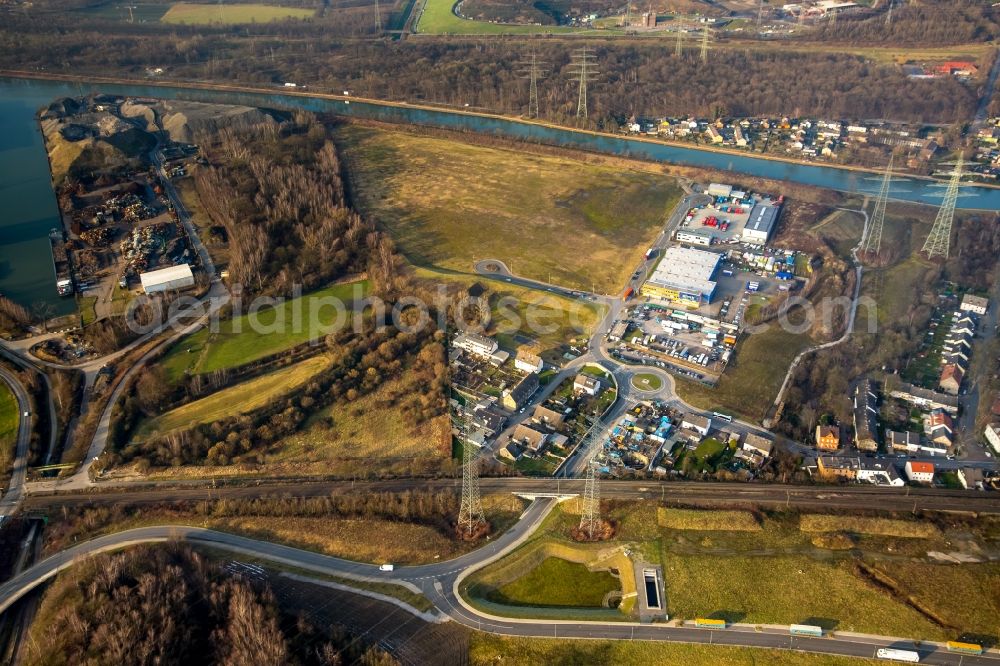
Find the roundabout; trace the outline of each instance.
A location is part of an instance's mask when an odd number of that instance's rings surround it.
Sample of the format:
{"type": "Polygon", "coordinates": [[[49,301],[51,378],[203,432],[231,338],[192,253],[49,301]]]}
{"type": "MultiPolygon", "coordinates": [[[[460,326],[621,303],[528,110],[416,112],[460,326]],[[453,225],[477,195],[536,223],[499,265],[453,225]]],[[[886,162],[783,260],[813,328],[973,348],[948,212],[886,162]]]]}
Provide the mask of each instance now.
{"type": "Polygon", "coordinates": [[[633,375],[630,379],[630,383],[633,388],[642,392],[659,392],[664,387],[664,381],[659,375],[651,372],[640,372],[633,375]]]}

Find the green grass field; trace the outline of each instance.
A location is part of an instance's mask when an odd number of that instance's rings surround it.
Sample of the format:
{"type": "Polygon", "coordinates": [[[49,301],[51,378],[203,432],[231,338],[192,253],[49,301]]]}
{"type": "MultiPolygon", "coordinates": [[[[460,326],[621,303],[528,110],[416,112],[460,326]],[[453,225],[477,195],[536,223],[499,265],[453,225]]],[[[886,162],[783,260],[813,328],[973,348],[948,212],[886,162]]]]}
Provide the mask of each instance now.
{"type": "Polygon", "coordinates": [[[9,473],[15,454],[15,448],[20,419],[18,404],[14,395],[6,383],[0,381],[0,475],[5,475],[9,473]]]}
{"type": "Polygon", "coordinates": [[[807,334],[795,334],[787,332],[772,324],[762,333],[748,337],[738,348],[736,357],[714,388],[680,377],[675,377],[675,384],[678,394],[682,399],[699,408],[727,412],[734,412],[753,420],[761,420],[770,408],[793,358],[801,351],[810,346],[811,340],[807,334]]]}
{"type": "Polygon", "coordinates": [[[607,572],[591,572],[584,565],[553,557],[549,557],[542,561],[539,565],[516,580],[500,587],[491,593],[488,598],[497,603],[516,605],[548,607],[601,607],[605,594],[621,589],[616,579],[607,572]]]}
{"type": "Polygon", "coordinates": [[[635,374],[631,380],[632,386],[639,390],[650,391],[657,391],[661,389],[663,385],[663,380],[655,374],[647,372],[635,374]]]}
{"type": "Polygon", "coordinates": [[[287,19],[307,19],[315,16],[315,11],[310,9],[277,6],[253,3],[249,4],[200,4],[180,2],[173,4],[160,20],[165,23],[178,24],[234,24],[263,23],[287,19]]]}
{"type": "Polygon", "coordinates": [[[338,129],[337,142],[345,157],[360,211],[379,220],[389,231],[408,260],[415,265],[472,273],[476,260],[495,259],[505,262],[514,274],[575,288],[614,294],[620,290],[681,194],[674,180],[645,165],[609,166],[560,157],[473,145],[456,140],[350,125],[338,129]]]}
{"type": "MultiPolygon", "coordinates": [[[[337,323],[337,311],[332,303],[339,300],[345,312],[350,308],[359,294],[363,297],[368,294],[370,285],[367,281],[334,285],[305,295],[297,299],[288,299],[276,307],[263,308],[254,317],[249,313],[221,322],[216,333],[204,328],[177,342],[161,362],[171,380],[176,381],[186,374],[208,373],[217,370],[236,367],[285,350],[323,336],[324,332],[337,323]]],[[[350,313],[346,313],[345,325],[350,325],[350,313]]]]}
{"type": "MultiPolygon", "coordinates": [[[[530,539],[514,552],[470,577],[464,591],[473,601],[514,582],[539,565],[545,555],[593,565],[599,552],[623,546],[641,554],[646,562],[663,564],[667,610],[672,618],[719,617],[732,622],[819,625],[831,630],[863,632],[941,641],[968,634],[998,635],[1000,563],[949,565],[928,563],[926,552],[941,549],[977,554],[995,538],[996,524],[983,523],[976,527],[960,524],[948,529],[925,531],[923,522],[902,520],[877,523],[852,515],[832,517],[871,530],[906,532],[908,538],[875,534],[860,535],[848,551],[815,543],[816,534],[799,530],[799,514],[778,512],[755,516],[741,511],[679,510],[648,503],[618,503],[605,509],[605,517],[615,522],[616,536],[600,544],[575,544],[568,533],[579,521],[578,501],[561,504],[530,539]],[[876,571],[889,585],[875,585],[863,567],[876,571]],[[962,595],[947,594],[947,589],[962,590],[962,595]]],[[[558,582],[537,580],[536,586],[556,587],[558,582]]],[[[564,594],[573,594],[574,579],[570,578],[564,594]]]]}
{"type": "Polygon", "coordinates": [[[533,34],[565,34],[569,33],[586,34],[612,34],[611,30],[594,30],[564,26],[547,26],[504,24],[460,18],[453,10],[457,0],[426,0],[423,11],[417,24],[417,32],[431,34],[470,35],[487,35],[510,34],[524,35],[533,34]]]}
{"type": "Polygon", "coordinates": [[[293,388],[304,383],[328,366],[329,360],[325,355],[319,355],[224,389],[210,395],[167,412],[142,424],[136,434],[138,440],[168,433],[175,430],[213,421],[238,414],[250,412],[268,404],[293,388]]]}
{"type": "Polygon", "coordinates": [[[476,631],[471,638],[469,663],[473,666],[492,666],[496,664],[517,664],[521,666],[585,666],[593,664],[627,664],[631,666],[660,666],[670,664],[682,664],[686,666],[802,666],[875,666],[875,660],[800,653],[788,651],[719,646],[674,644],[660,642],[632,641],[568,640],[507,637],[476,631]]]}

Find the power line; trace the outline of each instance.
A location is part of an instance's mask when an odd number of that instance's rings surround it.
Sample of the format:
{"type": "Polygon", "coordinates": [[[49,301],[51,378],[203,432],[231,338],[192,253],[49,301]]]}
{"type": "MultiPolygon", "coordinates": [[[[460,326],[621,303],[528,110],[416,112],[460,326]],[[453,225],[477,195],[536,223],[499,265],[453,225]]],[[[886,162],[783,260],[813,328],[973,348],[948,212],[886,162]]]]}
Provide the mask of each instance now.
{"type": "Polygon", "coordinates": [[[519,77],[529,79],[529,102],[527,114],[529,118],[536,118],[540,116],[539,106],[537,84],[539,78],[544,78],[545,72],[543,67],[546,63],[542,61],[538,61],[535,52],[531,53],[530,60],[517,63],[521,69],[519,77]]]}
{"type": "Polygon", "coordinates": [[[583,503],[583,509],[579,526],[579,531],[586,535],[588,539],[592,539],[601,527],[600,504],[600,492],[599,475],[597,474],[595,461],[591,459],[588,464],[583,503]]]}
{"type": "Polygon", "coordinates": [[[885,172],[867,232],[862,239],[860,247],[860,256],[875,264],[879,261],[885,214],[891,182],[894,155],[890,153],[890,158],[885,172]]]}
{"type": "Polygon", "coordinates": [[[922,249],[928,259],[940,258],[947,260],[950,247],[950,240],[954,218],[955,209],[962,175],[963,157],[960,151],[958,157],[954,165],[954,169],[941,205],[930,233],[922,249]]]}
{"type": "Polygon", "coordinates": [[[486,522],[481,500],[479,484],[479,472],[478,449],[467,438],[468,425],[465,416],[458,416],[459,441],[463,448],[463,461],[462,494],[458,523],[458,530],[468,537],[473,537],[486,522]]]}
{"type": "Polygon", "coordinates": [[[575,51],[571,59],[570,69],[574,77],[578,82],[578,96],[577,117],[588,118],[588,84],[598,73],[595,62],[596,56],[585,46],[575,51]]]}

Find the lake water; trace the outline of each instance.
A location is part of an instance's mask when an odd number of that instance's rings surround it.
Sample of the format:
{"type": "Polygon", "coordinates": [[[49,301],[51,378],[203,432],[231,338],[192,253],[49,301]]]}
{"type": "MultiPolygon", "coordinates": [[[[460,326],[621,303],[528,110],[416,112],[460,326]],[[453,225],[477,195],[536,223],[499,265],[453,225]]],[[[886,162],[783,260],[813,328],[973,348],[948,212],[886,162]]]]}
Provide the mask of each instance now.
{"type": "MultiPolygon", "coordinates": [[[[421,124],[509,137],[612,154],[736,172],[848,192],[878,193],[879,176],[817,165],[787,163],[741,155],[731,155],[610,136],[593,135],[497,117],[469,115],[457,112],[307,97],[276,93],[240,93],[200,90],[176,85],[160,86],[129,84],[83,84],[49,81],[0,78],[0,292],[28,305],[40,300],[56,305],[61,313],[72,310],[72,301],[56,297],[47,232],[58,224],[58,211],[51,188],[45,151],[35,118],[36,111],[58,97],[98,92],[127,96],[151,97],[281,108],[296,108],[393,122],[421,124]]],[[[944,189],[940,183],[917,179],[896,182],[890,195],[897,200],[934,205],[941,201],[944,189]]],[[[1000,189],[964,186],[958,205],[963,209],[1000,210],[1000,189]]]]}

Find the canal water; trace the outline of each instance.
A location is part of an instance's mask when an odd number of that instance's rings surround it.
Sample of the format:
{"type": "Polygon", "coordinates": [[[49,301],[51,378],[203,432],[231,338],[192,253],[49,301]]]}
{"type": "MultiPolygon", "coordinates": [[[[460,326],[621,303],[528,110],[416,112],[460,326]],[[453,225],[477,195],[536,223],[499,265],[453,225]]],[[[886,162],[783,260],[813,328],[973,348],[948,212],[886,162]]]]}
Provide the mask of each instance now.
{"type": "MultiPolygon", "coordinates": [[[[847,192],[878,193],[879,176],[819,165],[799,164],[666,145],[620,137],[596,135],[520,122],[514,119],[373,103],[303,97],[278,93],[223,92],[194,89],[176,85],[160,86],[129,84],[84,84],[50,81],[0,78],[0,291],[27,305],[42,300],[59,306],[61,313],[72,308],[72,303],[55,297],[54,277],[50,260],[47,233],[58,221],[43,144],[35,120],[36,111],[58,97],[98,92],[128,96],[153,97],[280,108],[293,108],[401,123],[413,123],[495,135],[664,162],[730,171],[847,192]]],[[[890,196],[898,200],[934,205],[940,203],[945,188],[939,183],[919,179],[901,180],[894,185],[890,196]]],[[[971,186],[963,187],[957,206],[968,209],[1000,210],[1000,189],[971,186]]]]}

